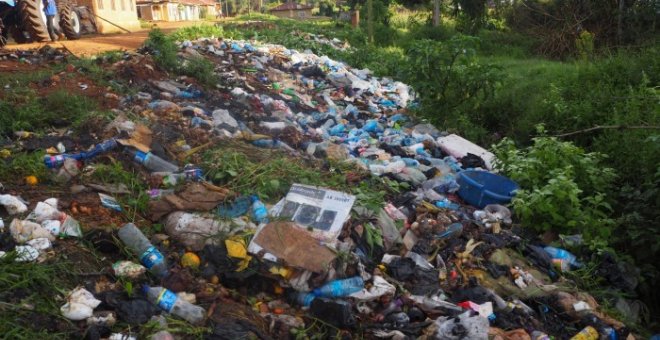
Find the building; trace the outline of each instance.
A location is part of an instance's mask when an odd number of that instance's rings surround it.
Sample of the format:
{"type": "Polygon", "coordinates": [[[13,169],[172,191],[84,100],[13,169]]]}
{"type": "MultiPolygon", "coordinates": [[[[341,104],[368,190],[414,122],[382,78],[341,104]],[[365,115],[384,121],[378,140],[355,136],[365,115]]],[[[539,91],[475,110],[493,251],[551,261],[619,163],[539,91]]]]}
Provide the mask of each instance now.
{"type": "Polygon", "coordinates": [[[217,16],[217,8],[215,0],[137,0],[138,15],[141,19],[151,21],[193,21],[217,16]]]}
{"type": "Polygon", "coordinates": [[[78,5],[87,6],[97,17],[95,21],[99,33],[115,33],[129,31],[135,31],[140,29],[140,24],[138,20],[136,5],[136,0],[77,0],[78,5]]]}
{"type": "Polygon", "coordinates": [[[275,16],[282,18],[301,19],[306,19],[312,17],[312,6],[304,5],[293,2],[288,2],[274,8],[270,10],[270,13],[275,16]]]}

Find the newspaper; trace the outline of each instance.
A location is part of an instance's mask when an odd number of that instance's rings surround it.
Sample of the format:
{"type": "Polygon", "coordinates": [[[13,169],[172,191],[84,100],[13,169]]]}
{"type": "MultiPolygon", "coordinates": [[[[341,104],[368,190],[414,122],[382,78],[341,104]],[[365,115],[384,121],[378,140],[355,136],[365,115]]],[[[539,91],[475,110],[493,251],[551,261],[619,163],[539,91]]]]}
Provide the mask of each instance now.
{"type": "MultiPolygon", "coordinates": [[[[355,200],[355,196],[344,193],[322,188],[298,184],[293,184],[287,195],[270,210],[270,216],[279,221],[291,221],[299,229],[310,235],[318,244],[333,245],[338,237],[344,224],[348,218],[355,200]]],[[[271,249],[276,246],[267,244],[259,244],[258,240],[263,241],[263,237],[259,237],[260,232],[267,226],[263,224],[259,227],[248,248],[251,253],[256,254],[261,252],[264,258],[273,261],[277,261],[277,257],[267,252],[271,249]]],[[[295,235],[284,235],[283,237],[300,238],[295,235]]],[[[292,239],[290,244],[297,244],[292,239]]]]}

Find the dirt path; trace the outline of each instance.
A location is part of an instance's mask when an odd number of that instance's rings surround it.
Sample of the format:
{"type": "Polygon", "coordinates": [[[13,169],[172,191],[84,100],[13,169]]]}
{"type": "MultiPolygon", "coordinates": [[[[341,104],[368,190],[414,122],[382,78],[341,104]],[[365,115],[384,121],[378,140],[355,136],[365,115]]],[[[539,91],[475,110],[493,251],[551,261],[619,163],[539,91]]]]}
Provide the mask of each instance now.
{"type": "MultiPolygon", "coordinates": [[[[102,52],[114,50],[134,50],[141,46],[148,36],[150,28],[138,31],[124,34],[92,35],[84,36],[78,40],[65,40],[56,42],[46,43],[12,44],[5,46],[6,49],[21,50],[39,48],[45,45],[50,45],[56,47],[64,47],[77,56],[91,56],[102,52]]],[[[166,33],[168,33],[182,27],[206,24],[210,22],[188,21],[186,22],[165,22],[155,23],[153,28],[158,27],[166,33]]]]}

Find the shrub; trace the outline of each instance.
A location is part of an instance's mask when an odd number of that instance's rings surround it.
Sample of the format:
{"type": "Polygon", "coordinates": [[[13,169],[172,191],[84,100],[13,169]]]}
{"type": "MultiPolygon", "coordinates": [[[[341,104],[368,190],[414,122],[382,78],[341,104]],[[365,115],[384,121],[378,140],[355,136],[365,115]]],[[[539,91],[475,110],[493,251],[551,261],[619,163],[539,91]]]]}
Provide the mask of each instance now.
{"type": "Polygon", "coordinates": [[[154,61],[162,68],[169,71],[175,71],[178,67],[177,53],[178,49],[173,39],[167,36],[159,29],[155,29],[150,31],[148,39],[145,42],[145,46],[154,53],[154,61]]]}
{"type": "Polygon", "coordinates": [[[496,83],[500,77],[499,68],[492,65],[483,65],[477,62],[475,47],[478,43],[478,38],[460,35],[456,35],[446,42],[441,42],[425,39],[413,42],[407,52],[407,63],[404,69],[406,76],[404,80],[411,84],[421,97],[422,110],[421,114],[432,122],[439,126],[459,127],[465,130],[472,130],[476,125],[462,112],[470,112],[478,107],[481,100],[490,97],[493,93],[496,83]]]}
{"type": "Polygon", "coordinates": [[[587,152],[570,142],[563,142],[553,137],[536,137],[530,147],[518,149],[510,139],[505,139],[493,147],[498,160],[495,164],[496,168],[517,182],[521,187],[513,201],[514,212],[524,226],[540,231],[552,231],[562,233],[581,233],[588,239],[608,239],[613,229],[615,221],[607,217],[611,210],[606,194],[611,188],[615,175],[614,170],[604,165],[605,155],[587,152]]]}

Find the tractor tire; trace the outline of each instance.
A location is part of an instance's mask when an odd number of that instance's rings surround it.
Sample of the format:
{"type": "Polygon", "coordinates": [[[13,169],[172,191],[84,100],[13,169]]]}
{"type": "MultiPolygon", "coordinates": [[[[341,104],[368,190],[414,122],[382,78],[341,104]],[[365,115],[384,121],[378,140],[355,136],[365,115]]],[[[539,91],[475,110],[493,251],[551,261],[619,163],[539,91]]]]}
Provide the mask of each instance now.
{"type": "Polygon", "coordinates": [[[93,34],[97,32],[96,22],[94,16],[88,8],[84,6],[78,6],[73,9],[77,12],[80,19],[81,27],[81,34],[93,34]]]}
{"type": "Polygon", "coordinates": [[[9,28],[9,33],[13,39],[17,44],[22,44],[30,42],[31,39],[29,38],[21,28],[15,25],[14,25],[9,28]]]}
{"type": "Polygon", "coordinates": [[[22,0],[18,2],[19,14],[23,25],[30,35],[31,38],[38,42],[46,42],[51,41],[45,20],[45,15],[43,11],[43,2],[40,0],[22,0]]]}
{"type": "Polygon", "coordinates": [[[5,28],[3,24],[2,19],[0,19],[0,48],[5,46],[7,42],[6,37],[6,31],[2,29],[4,29],[5,28]]]}
{"type": "Polygon", "coordinates": [[[66,37],[70,40],[75,40],[80,38],[81,34],[81,23],[79,15],[73,8],[72,4],[67,0],[57,0],[58,13],[60,18],[59,24],[62,31],[66,37]]]}

